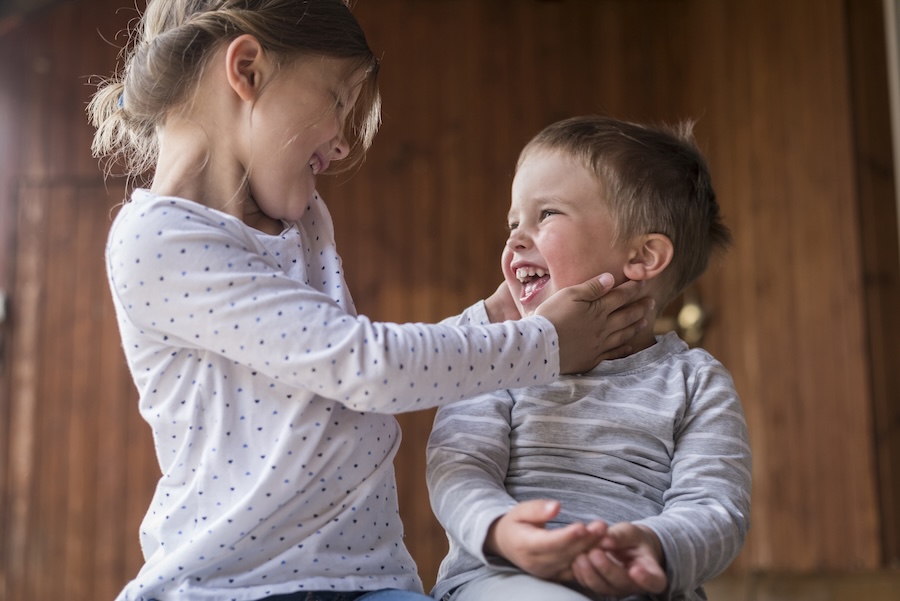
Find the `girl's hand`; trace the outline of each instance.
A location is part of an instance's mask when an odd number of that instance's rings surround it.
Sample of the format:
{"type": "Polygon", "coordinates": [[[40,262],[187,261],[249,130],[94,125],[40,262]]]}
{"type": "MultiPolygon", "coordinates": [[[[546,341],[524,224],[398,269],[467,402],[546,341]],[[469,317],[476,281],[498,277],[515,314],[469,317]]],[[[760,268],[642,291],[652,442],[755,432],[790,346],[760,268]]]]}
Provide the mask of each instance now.
{"type": "Polygon", "coordinates": [[[579,555],[585,554],[600,541],[601,535],[590,532],[584,524],[576,523],[559,529],[547,530],[544,525],[558,514],[560,507],[557,501],[533,500],[520,503],[492,524],[485,543],[485,552],[505,558],[527,573],[543,579],[559,581],[571,581],[575,579],[572,569],[573,563],[579,555]]]}
{"type": "Polygon", "coordinates": [[[509,320],[517,320],[522,317],[509,290],[508,286],[504,280],[491,296],[485,299],[485,307],[489,318],[492,323],[497,323],[509,320]]]}
{"type": "Polygon", "coordinates": [[[599,534],[604,533],[598,546],[576,558],[572,568],[575,578],[580,585],[599,595],[621,597],[641,593],[659,594],[665,591],[668,584],[665,568],[665,559],[661,543],[655,533],[647,527],[624,522],[608,527],[602,522],[595,522],[588,526],[589,531],[599,534]]]}
{"type": "Polygon", "coordinates": [[[606,273],[582,284],[565,288],[558,291],[538,307],[536,313],[549,319],[556,328],[559,341],[560,373],[584,373],[595,367],[601,360],[623,357],[632,351],[624,344],[649,323],[647,317],[653,309],[654,301],[649,298],[638,298],[642,288],[642,282],[630,281],[613,288],[614,280],[611,274],[606,273]]]}

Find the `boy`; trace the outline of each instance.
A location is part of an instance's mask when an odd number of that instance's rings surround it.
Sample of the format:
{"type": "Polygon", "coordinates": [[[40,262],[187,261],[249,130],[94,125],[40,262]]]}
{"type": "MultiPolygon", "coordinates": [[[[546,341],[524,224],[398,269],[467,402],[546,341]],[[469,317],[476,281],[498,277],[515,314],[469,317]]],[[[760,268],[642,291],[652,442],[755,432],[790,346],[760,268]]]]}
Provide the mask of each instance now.
{"type": "MultiPolygon", "coordinates": [[[[447,600],[583,601],[587,599],[706,599],[701,584],[723,571],[740,551],[748,528],[751,478],[750,448],[741,405],[728,371],[704,350],[690,349],[674,332],[656,338],[650,326],[626,343],[633,354],[606,362],[582,376],[561,377],[554,385],[507,390],[446,406],[438,411],[428,447],[428,483],[433,510],[448,533],[451,548],[441,567],[432,596],[447,600]]],[[[552,292],[595,273],[610,272],[618,282],[639,280],[660,309],[704,272],[710,255],[728,246],[731,236],[722,222],[705,161],[693,142],[690,123],[673,130],[641,126],[602,117],[579,117],[552,124],[528,143],[520,155],[512,188],[508,239],[501,261],[505,284],[491,298],[468,309],[458,320],[463,324],[532,313],[552,292]]]]}

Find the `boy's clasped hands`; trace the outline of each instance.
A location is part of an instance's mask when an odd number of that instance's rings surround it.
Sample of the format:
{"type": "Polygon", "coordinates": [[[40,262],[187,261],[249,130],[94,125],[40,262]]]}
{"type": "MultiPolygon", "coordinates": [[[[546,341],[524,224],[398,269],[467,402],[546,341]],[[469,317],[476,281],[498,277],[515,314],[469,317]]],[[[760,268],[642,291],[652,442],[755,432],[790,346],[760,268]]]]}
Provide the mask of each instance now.
{"type": "Polygon", "coordinates": [[[664,553],[658,537],[647,527],[626,522],[611,525],[599,520],[588,524],[573,523],[557,529],[547,529],[546,524],[557,516],[561,508],[557,501],[532,500],[519,503],[507,513],[496,520],[489,529],[485,544],[485,555],[502,557],[529,574],[543,579],[577,584],[595,594],[620,597],[640,593],[662,593],[667,587],[664,553]]]}
{"type": "MultiPolygon", "coordinates": [[[[662,546],[656,534],[647,527],[626,522],[611,525],[600,519],[587,524],[576,522],[553,530],[546,527],[561,511],[560,503],[552,500],[531,500],[519,503],[491,525],[485,543],[485,555],[503,557],[525,572],[541,579],[577,585],[595,594],[619,597],[643,593],[660,593],[666,590],[668,583],[662,546]]],[[[640,302],[607,316],[607,321],[622,321],[622,329],[613,332],[619,339],[605,341],[607,351],[600,359],[611,359],[626,355],[632,350],[623,344],[633,331],[645,327],[646,321],[627,314],[646,308],[649,313],[654,307],[652,299],[644,298],[640,302]]],[[[485,308],[492,321],[521,318],[520,314],[504,282],[485,302],[485,308]]],[[[613,296],[633,297],[640,293],[642,282],[629,282],[611,293],[614,283],[611,274],[602,274],[596,281],[585,284],[597,285],[610,295],[605,301],[613,301],[613,296]]],[[[603,292],[592,291],[585,296],[600,296],[603,292]]],[[[540,309],[548,310],[549,303],[540,309]]]]}

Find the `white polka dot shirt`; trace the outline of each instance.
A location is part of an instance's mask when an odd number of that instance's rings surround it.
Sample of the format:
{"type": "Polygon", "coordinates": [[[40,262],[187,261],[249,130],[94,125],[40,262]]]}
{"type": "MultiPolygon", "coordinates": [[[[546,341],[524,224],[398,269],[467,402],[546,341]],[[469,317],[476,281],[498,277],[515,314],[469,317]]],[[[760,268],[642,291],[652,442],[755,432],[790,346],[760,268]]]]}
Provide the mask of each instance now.
{"type": "Polygon", "coordinates": [[[378,323],[356,315],[335,247],[331,220],[323,201],[316,195],[303,219],[275,237],[250,228],[237,219],[194,202],[138,190],[115,218],[107,244],[107,269],[126,358],[140,396],[140,413],[151,427],[162,475],[139,533],[146,563],[117,600],[246,601],[271,595],[307,590],[422,589],[415,565],[403,543],[392,462],[401,440],[398,424],[390,414],[432,407],[482,392],[552,381],[558,370],[557,340],[552,324],[540,317],[480,327],[378,323]]]}

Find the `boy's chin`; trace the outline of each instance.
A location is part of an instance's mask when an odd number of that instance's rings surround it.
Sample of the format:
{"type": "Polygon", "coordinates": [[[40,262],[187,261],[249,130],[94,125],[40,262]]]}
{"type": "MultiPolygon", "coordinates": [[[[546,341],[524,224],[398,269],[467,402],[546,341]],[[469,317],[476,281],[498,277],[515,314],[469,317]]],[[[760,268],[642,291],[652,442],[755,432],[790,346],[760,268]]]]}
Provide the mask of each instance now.
{"type": "Polygon", "coordinates": [[[517,302],[516,305],[522,317],[528,317],[534,315],[536,311],[539,307],[540,303],[527,306],[523,306],[522,304],[517,302]]]}

